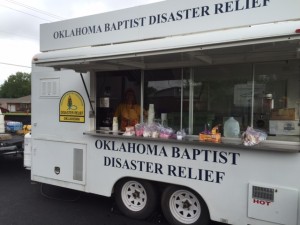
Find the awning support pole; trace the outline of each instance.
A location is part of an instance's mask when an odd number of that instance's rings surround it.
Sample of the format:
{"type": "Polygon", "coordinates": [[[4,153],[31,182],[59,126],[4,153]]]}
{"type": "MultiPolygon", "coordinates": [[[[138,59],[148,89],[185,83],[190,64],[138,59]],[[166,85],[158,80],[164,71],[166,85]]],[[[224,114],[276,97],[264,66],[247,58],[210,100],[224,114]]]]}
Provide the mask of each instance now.
{"type": "Polygon", "coordinates": [[[95,112],[91,101],[90,96],[87,89],[86,84],[83,77],[82,73],[80,73],[81,78],[84,85],[85,90],[90,104],[90,106],[92,110],[92,116],[90,113],[89,117],[91,118],[95,116],[95,112]]]}

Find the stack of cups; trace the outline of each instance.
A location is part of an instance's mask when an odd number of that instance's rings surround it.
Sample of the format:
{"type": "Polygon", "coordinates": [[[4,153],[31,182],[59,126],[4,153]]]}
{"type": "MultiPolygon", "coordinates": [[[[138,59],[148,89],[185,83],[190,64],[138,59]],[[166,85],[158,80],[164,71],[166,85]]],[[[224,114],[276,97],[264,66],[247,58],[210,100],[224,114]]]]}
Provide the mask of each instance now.
{"type": "Polygon", "coordinates": [[[167,113],[161,113],[161,124],[166,127],[167,127],[167,113]]]}
{"type": "Polygon", "coordinates": [[[148,117],[148,124],[152,124],[154,120],[155,114],[154,108],[154,104],[149,104],[148,117]]]}

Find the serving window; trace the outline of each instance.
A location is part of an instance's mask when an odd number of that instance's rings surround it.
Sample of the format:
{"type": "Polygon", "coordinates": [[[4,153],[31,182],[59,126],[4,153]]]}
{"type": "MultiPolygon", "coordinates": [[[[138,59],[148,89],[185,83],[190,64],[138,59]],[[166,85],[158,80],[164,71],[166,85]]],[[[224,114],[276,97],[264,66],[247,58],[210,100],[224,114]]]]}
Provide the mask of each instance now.
{"type": "Polygon", "coordinates": [[[254,125],[259,128],[267,130],[267,131],[271,138],[279,140],[294,141],[299,141],[300,137],[300,85],[300,65],[299,60],[289,61],[272,62],[257,64],[255,67],[255,84],[261,86],[261,91],[255,97],[255,105],[253,117],[255,122],[254,125]]]}
{"type": "Polygon", "coordinates": [[[149,105],[152,104],[154,105],[155,113],[155,118],[154,122],[157,122],[170,127],[176,130],[179,130],[183,127],[188,127],[188,124],[186,120],[188,118],[189,108],[189,92],[184,87],[188,81],[187,70],[181,69],[164,69],[162,70],[153,70],[145,71],[144,84],[145,107],[148,109],[149,105]]]}
{"type": "MultiPolygon", "coordinates": [[[[299,142],[300,138],[299,123],[300,93],[299,87],[300,73],[300,64],[298,59],[288,61],[278,61],[262,63],[223,64],[211,66],[200,66],[166,69],[131,70],[104,72],[98,72],[96,76],[97,104],[97,112],[96,125],[97,129],[111,129],[114,118],[119,105],[124,101],[126,91],[131,90],[135,96],[135,103],[140,109],[132,114],[140,114],[135,121],[131,118],[126,122],[129,127],[137,123],[148,123],[150,105],[155,113],[152,122],[171,128],[176,131],[184,129],[188,135],[196,135],[217,126],[222,136],[226,136],[224,125],[229,118],[233,118],[238,123],[239,127],[237,138],[249,127],[261,130],[268,134],[268,139],[299,142]]],[[[123,122],[119,120],[119,129],[123,122]]]]}
{"type": "Polygon", "coordinates": [[[218,124],[222,133],[223,125],[228,118],[232,116],[239,122],[240,130],[245,130],[251,123],[251,108],[252,74],[252,64],[238,64],[236,65],[221,65],[214,67],[210,67],[204,68],[198,67],[194,69],[194,79],[192,83],[194,90],[194,99],[193,116],[194,120],[193,133],[196,134],[204,130],[206,125],[208,129],[215,126],[218,124]],[[238,89],[239,86],[247,88],[240,93],[238,89]]]}

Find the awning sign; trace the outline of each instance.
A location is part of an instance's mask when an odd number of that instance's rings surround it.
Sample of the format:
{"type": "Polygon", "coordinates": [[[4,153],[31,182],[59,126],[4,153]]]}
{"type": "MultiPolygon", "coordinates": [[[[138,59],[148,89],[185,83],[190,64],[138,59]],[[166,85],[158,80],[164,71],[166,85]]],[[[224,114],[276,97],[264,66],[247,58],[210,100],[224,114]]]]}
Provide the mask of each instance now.
{"type": "Polygon", "coordinates": [[[61,97],[59,109],[59,121],[62,122],[85,123],[85,105],[84,100],[81,95],[77,92],[73,91],[68,91],[70,92],[67,92],[61,97]]]}
{"type": "Polygon", "coordinates": [[[44,52],[62,49],[67,49],[90,46],[109,45],[119,43],[131,42],[184,35],[251,26],[255,25],[299,20],[300,16],[299,10],[300,6],[300,0],[226,0],[190,0],[186,1],[176,0],[171,1],[161,1],[156,3],[143,5],[111,12],[98,14],[50,23],[40,25],[40,50],[44,52]]]}

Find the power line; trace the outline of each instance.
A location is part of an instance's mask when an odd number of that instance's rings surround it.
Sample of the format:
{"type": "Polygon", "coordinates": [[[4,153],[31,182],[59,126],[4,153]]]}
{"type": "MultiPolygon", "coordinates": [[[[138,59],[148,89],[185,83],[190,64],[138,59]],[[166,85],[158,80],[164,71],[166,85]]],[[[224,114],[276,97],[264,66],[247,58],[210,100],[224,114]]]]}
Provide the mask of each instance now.
{"type": "Polygon", "coordinates": [[[10,63],[0,62],[0,64],[12,66],[22,67],[26,68],[30,68],[32,67],[22,65],[14,64],[10,63]]]}
{"type": "Polygon", "coordinates": [[[33,17],[38,18],[45,21],[49,22],[53,22],[51,21],[46,19],[33,15],[29,13],[23,12],[23,11],[12,8],[11,7],[0,4],[0,6],[8,8],[12,10],[16,11],[29,15],[33,17]]]}
{"type": "Polygon", "coordinates": [[[12,0],[5,0],[5,1],[18,5],[31,10],[37,12],[51,17],[57,19],[66,19],[62,17],[51,13],[43,10],[38,9],[28,5],[12,0]]]}

